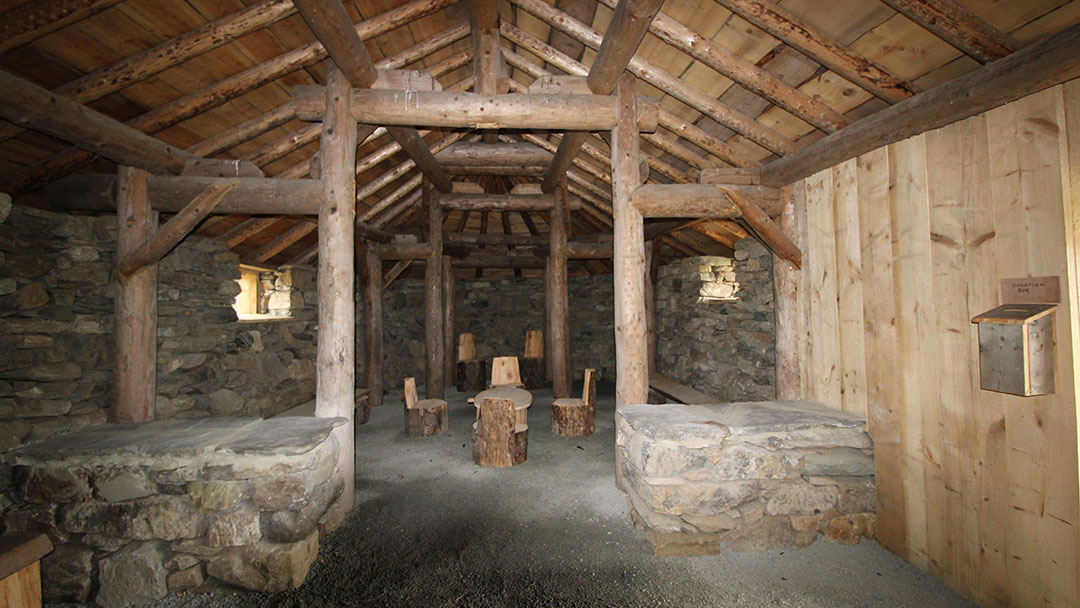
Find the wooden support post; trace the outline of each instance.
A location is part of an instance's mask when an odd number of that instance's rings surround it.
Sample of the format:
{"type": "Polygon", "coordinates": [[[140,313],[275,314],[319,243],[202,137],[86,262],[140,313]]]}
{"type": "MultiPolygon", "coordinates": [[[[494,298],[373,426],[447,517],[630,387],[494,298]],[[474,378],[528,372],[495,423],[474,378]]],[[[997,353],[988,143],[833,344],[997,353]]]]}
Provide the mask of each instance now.
{"type": "Polygon", "coordinates": [[[425,318],[426,340],[426,399],[442,399],[444,395],[445,380],[444,369],[443,294],[442,275],[443,265],[442,235],[443,213],[437,194],[431,193],[429,184],[424,184],[424,191],[427,216],[427,236],[429,247],[425,270],[425,318]]]}
{"type": "Polygon", "coordinates": [[[569,350],[568,291],[567,257],[566,248],[566,208],[561,200],[556,200],[551,212],[550,237],[551,283],[552,383],[553,397],[557,399],[570,396],[571,383],[569,350]]]}
{"type": "Polygon", "coordinates": [[[382,374],[383,352],[382,301],[383,278],[382,273],[382,260],[378,245],[369,241],[365,243],[366,282],[364,295],[365,299],[365,351],[367,384],[370,404],[373,408],[383,405],[383,381],[382,374]]]}
{"type": "MultiPolygon", "coordinates": [[[[112,416],[113,422],[141,422],[153,420],[156,393],[157,315],[157,264],[151,264],[118,279],[118,290],[115,303],[116,327],[115,402],[112,416]]],[[[115,194],[118,226],[117,258],[122,260],[152,238],[157,224],[157,213],[151,210],[147,196],[149,175],[143,170],[121,166],[118,171],[115,194]]]]}
{"type": "Polygon", "coordinates": [[[646,259],[645,288],[645,307],[646,323],[647,355],[646,360],[648,373],[656,373],[656,354],[657,338],[655,312],[655,283],[659,264],[660,250],[660,241],[658,239],[646,243],[645,252],[646,259]]]}
{"type": "Polygon", "coordinates": [[[316,415],[320,417],[343,417],[349,421],[334,430],[339,446],[337,472],[344,480],[344,489],[334,509],[327,528],[333,529],[352,507],[354,498],[354,446],[355,316],[353,290],[355,275],[354,267],[355,179],[356,124],[351,117],[351,98],[348,78],[334,65],[330,65],[327,88],[327,112],[320,144],[324,196],[318,219],[318,318],[316,415]]]}
{"type": "Polygon", "coordinates": [[[443,350],[444,370],[444,384],[449,385],[456,385],[456,363],[454,355],[455,350],[456,322],[455,299],[455,281],[452,258],[444,254],[442,264],[443,315],[443,324],[444,346],[443,350]]]}
{"type": "Polygon", "coordinates": [[[553,371],[552,366],[553,352],[552,337],[553,332],[552,309],[552,297],[553,293],[552,280],[551,257],[550,255],[545,258],[544,275],[544,315],[545,377],[550,383],[553,379],[553,371]]]}
{"type": "MultiPolygon", "coordinates": [[[[644,279],[646,270],[645,263],[643,221],[642,215],[633,204],[632,196],[639,179],[637,158],[639,153],[639,134],[632,120],[620,120],[612,132],[612,159],[614,230],[614,259],[616,370],[616,405],[643,404],[647,402],[648,387],[644,279]]],[[[620,117],[633,117],[635,113],[634,77],[628,74],[621,78],[616,88],[617,103],[620,117]]]]}
{"type": "MultiPolygon", "coordinates": [[[[776,323],[775,349],[776,355],[776,399],[781,400],[803,399],[799,350],[799,342],[802,331],[800,317],[803,313],[800,298],[800,286],[802,282],[802,273],[799,268],[774,260],[774,295],[776,323]]],[[[783,210],[779,218],[780,229],[789,234],[798,235],[800,230],[795,188],[800,186],[787,186],[782,189],[783,210]]]]}
{"type": "MultiPolygon", "coordinates": [[[[474,90],[481,95],[493,95],[505,93],[507,89],[507,74],[499,40],[499,18],[498,0],[471,0],[470,9],[472,25],[472,47],[474,78],[474,90]]],[[[483,134],[484,143],[495,143],[497,136],[497,131],[485,130],[483,134]]]]}

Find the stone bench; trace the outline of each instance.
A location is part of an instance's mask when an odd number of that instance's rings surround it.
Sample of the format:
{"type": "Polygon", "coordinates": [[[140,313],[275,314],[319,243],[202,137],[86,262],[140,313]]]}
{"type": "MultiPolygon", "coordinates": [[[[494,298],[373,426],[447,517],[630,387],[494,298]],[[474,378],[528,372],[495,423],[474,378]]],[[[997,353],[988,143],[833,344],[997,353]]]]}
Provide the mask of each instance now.
{"type": "Polygon", "coordinates": [[[625,405],[616,410],[617,453],[622,486],[629,496],[631,515],[637,527],[644,528],[656,555],[704,555],[729,550],[758,550],[807,546],[821,534],[836,542],[857,543],[861,537],[873,538],[875,498],[872,442],[861,417],[808,402],[759,402],[703,405],[625,405]]]}
{"type": "Polygon", "coordinates": [[[199,587],[208,576],[245,589],[274,592],[301,585],[319,549],[319,523],[342,490],[342,481],[333,475],[338,449],[330,430],[346,421],[342,418],[291,417],[271,419],[217,418],[103,425],[24,447],[15,452],[17,492],[24,504],[5,514],[7,529],[46,532],[57,549],[42,562],[43,591],[48,601],[95,602],[103,606],[138,606],[177,592],[199,587]]]}

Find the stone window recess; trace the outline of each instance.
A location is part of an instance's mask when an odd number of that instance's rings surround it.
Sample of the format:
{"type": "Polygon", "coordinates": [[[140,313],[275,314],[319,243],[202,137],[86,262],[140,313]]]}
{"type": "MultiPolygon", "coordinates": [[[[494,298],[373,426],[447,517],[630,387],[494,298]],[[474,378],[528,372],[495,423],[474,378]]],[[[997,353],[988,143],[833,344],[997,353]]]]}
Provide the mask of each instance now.
{"type": "Polygon", "coordinates": [[[701,281],[699,302],[724,301],[735,301],[739,300],[740,285],[736,278],[735,262],[730,258],[716,256],[710,257],[696,258],[703,262],[698,268],[698,274],[701,281]]]}
{"type": "Polygon", "coordinates": [[[294,291],[292,287],[292,269],[288,267],[272,270],[240,264],[241,279],[237,279],[241,292],[237,295],[233,305],[239,319],[243,321],[254,321],[274,319],[291,318],[293,311],[304,306],[303,297],[299,291],[294,291]]]}

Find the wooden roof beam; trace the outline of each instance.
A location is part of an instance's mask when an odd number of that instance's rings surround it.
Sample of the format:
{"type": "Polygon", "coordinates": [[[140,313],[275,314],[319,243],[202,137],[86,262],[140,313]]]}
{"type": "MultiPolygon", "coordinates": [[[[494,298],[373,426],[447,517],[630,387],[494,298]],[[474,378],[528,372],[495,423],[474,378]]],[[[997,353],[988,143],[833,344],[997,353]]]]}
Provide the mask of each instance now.
{"type": "Polygon", "coordinates": [[[0,117],[22,126],[46,133],[124,165],[142,169],[155,174],[180,174],[187,162],[199,158],[194,155],[141,132],[84,105],[22,79],[6,71],[0,71],[0,87],[4,92],[0,105],[0,117]]]}
{"type": "MultiPolygon", "coordinates": [[[[777,78],[767,71],[706,38],[661,12],[657,14],[650,26],[649,31],[668,44],[682,51],[752,92],[757,94],[826,133],[834,132],[846,126],[847,122],[840,113],[777,78]]],[[[599,0],[610,7],[614,7],[617,0],[599,0]]]]}
{"type": "Polygon", "coordinates": [[[116,4],[122,0],[36,0],[22,2],[0,14],[0,54],[31,42],[52,32],[77,22],[116,4]]]}
{"type": "MultiPolygon", "coordinates": [[[[357,202],[362,202],[364,198],[370,196],[383,187],[401,177],[416,167],[415,161],[411,158],[402,164],[365,185],[357,190],[356,197],[357,202]]],[[[453,143],[465,137],[466,133],[460,132],[452,132],[445,136],[440,140],[431,145],[429,149],[433,155],[453,143]]]]}
{"type": "Polygon", "coordinates": [[[1006,56],[1020,48],[1019,43],[968,11],[952,0],[883,0],[883,2],[978,62],[985,64],[1006,56]]]}
{"type": "MultiPolygon", "coordinates": [[[[314,41],[177,99],[172,102],[143,114],[128,123],[132,127],[145,133],[156,133],[203,112],[216,108],[256,88],[298,70],[315,64],[328,56],[322,44],[314,41]]],[[[5,177],[0,183],[0,191],[12,193],[21,191],[34,185],[53,180],[83,166],[91,161],[94,154],[75,148],[69,148],[5,177]]],[[[411,20],[431,13],[453,4],[459,0],[415,0],[409,3],[387,11],[356,25],[356,32],[363,39],[375,37],[398,27],[411,20]]]]}
{"type": "MultiPolygon", "coordinates": [[[[353,87],[364,89],[374,84],[378,78],[378,73],[362,40],[353,27],[351,19],[340,0],[294,0],[299,11],[310,28],[326,48],[330,56],[348,78],[353,87]]],[[[387,130],[401,146],[402,150],[412,158],[419,168],[441,192],[449,192],[452,188],[450,180],[434,158],[429,148],[415,128],[388,125],[387,130]]],[[[362,105],[357,106],[354,99],[353,107],[363,112],[368,109],[362,105]]]]}
{"type": "MultiPolygon", "coordinates": [[[[641,42],[653,18],[658,11],[663,0],[622,0],[617,6],[589,72],[586,81],[589,90],[595,95],[611,95],[619,78],[626,68],[641,42]]],[[[541,187],[544,192],[553,192],[559,186],[571,163],[589,134],[581,131],[572,131],[564,134],[548,170],[543,177],[541,187]]]]}
{"type": "Polygon", "coordinates": [[[269,143],[242,157],[258,166],[264,166],[289,154],[319,139],[321,132],[321,123],[306,125],[274,141],[269,143]]]}
{"type": "Polygon", "coordinates": [[[209,157],[257,137],[263,133],[286,123],[295,118],[295,110],[289,102],[277,108],[234,126],[188,148],[188,152],[201,157],[209,157]]]}
{"type": "Polygon", "coordinates": [[[761,184],[780,185],[788,184],[883,146],[978,114],[1020,98],[1080,76],[1080,25],[1074,25],[1056,34],[1003,58],[917,95],[865,118],[838,132],[823,138],[803,148],[799,152],[777,160],[762,168],[761,184]]]}
{"type": "Polygon", "coordinates": [[[263,263],[270,259],[282,251],[312,232],[318,227],[317,223],[311,220],[301,219],[288,229],[265,244],[251,254],[249,259],[257,263],[263,263]]]}
{"type": "MultiPolygon", "coordinates": [[[[739,167],[750,167],[761,166],[760,162],[716,137],[695,126],[666,110],[660,109],[659,124],[698,146],[722,161],[739,167]]],[[[503,23],[500,30],[508,40],[523,47],[570,74],[584,76],[589,72],[584,65],[574,60],[511,24],[503,23]]],[[[537,78],[551,74],[518,54],[503,49],[507,62],[537,78]]]]}
{"type": "Polygon", "coordinates": [[[873,62],[829,37],[774,3],[760,0],[715,0],[728,9],[832,70],[868,92],[889,103],[897,103],[918,92],[916,88],[873,62]]]}
{"type": "Polygon", "coordinates": [[[235,226],[216,238],[225,243],[230,249],[267,229],[272,225],[278,222],[283,217],[279,216],[272,217],[253,217],[235,226]]]}

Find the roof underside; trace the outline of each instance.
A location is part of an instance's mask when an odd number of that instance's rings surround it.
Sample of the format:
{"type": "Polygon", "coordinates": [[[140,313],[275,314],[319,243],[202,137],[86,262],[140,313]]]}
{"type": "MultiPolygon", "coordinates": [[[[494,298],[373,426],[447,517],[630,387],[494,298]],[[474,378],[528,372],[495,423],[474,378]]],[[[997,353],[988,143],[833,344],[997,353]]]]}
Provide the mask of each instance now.
{"type": "MultiPolygon", "coordinates": [[[[776,96],[738,84],[704,61],[648,33],[636,53],[647,68],[639,71],[638,93],[660,99],[665,115],[657,132],[641,140],[653,183],[697,183],[699,171],[708,167],[757,167],[874,112],[1080,22],[1080,0],[886,0],[781,0],[666,0],[653,27],[673,21],[716,45],[712,48],[745,73],[766,72],[780,82],[767,85],[789,100],[803,94],[814,101],[801,117],[784,109],[776,96]],[[940,29],[916,22],[912,7],[952,10],[999,44],[998,51],[946,36],[940,29]],[[841,56],[867,62],[877,70],[866,81],[839,76],[835,57],[774,23],[776,6],[841,56]],[[683,88],[674,91],[670,76],[683,88]]],[[[251,160],[270,177],[308,177],[309,160],[319,147],[319,124],[301,122],[284,111],[294,86],[326,83],[328,58],[283,63],[315,38],[288,0],[0,0],[0,67],[38,85],[60,92],[182,149],[212,148],[207,157],[251,160]],[[160,70],[117,83],[96,78],[153,47],[192,36],[192,31],[244,11],[266,22],[234,27],[226,41],[160,70]],[[224,149],[212,149],[213,138],[258,117],[269,118],[251,137],[224,149]],[[37,12],[60,4],[76,10],[52,25],[37,12]],[[288,120],[269,120],[275,111],[288,120]]],[[[440,7],[365,41],[373,61],[405,57],[393,67],[434,71],[444,90],[470,90],[473,72],[467,1],[344,0],[355,24],[407,5],[428,4],[440,7]],[[421,58],[407,57],[412,49],[426,43],[437,49],[421,58]]],[[[499,5],[512,92],[522,90],[541,74],[585,73],[596,50],[555,29],[535,5],[545,0],[502,0],[499,5]]],[[[25,193],[28,201],[42,184],[72,172],[113,172],[115,164],[78,151],[50,136],[0,122],[0,190],[25,193]]],[[[203,236],[223,238],[246,261],[270,266],[312,261],[317,237],[312,218],[231,215],[210,217],[197,230],[203,236]]],[[[357,176],[358,217],[371,207],[417,197],[420,173],[403,152],[386,149],[394,140],[385,134],[364,141],[356,156],[369,161],[357,176]]],[[[567,185],[585,206],[572,214],[571,237],[610,232],[610,148],[600,134],[592,134],[571,170],[567,185]]],[[[662,239],[662,257],[730,253],[733,242],[749,234],[737,221],[704,219],[669,228],[662,239]]],[[[539,212],[453,212],[446,217],[446,231],[545,235],[549,217],[539,212]]],[[[614,0],[555,0],[554,6],[603,35],[612,16],[614,0]]],[[[504,193],[518,183],[539,182],[539,176],[455,176],[455,180],[479,182],[487,192],[504,193]]],[[[437,129],[421,132],[434,151],[450,140],[479,140],[480,133],[437,129]]],[[[525,141],[556,149],[558,132],[501,132],[502,141],[525,141]]],[[[385,227],[411,227],[419,218],[414,205],[391,218],[383,217],[385,227]]],[[[571,273],[609,273],[609,261],[575,262],[571,273]]],[[[461,276],[508,277],[512,269],[461,270],[461,276]]],[[[540,271],[518,270],[530,277],[540,271]]]]}

